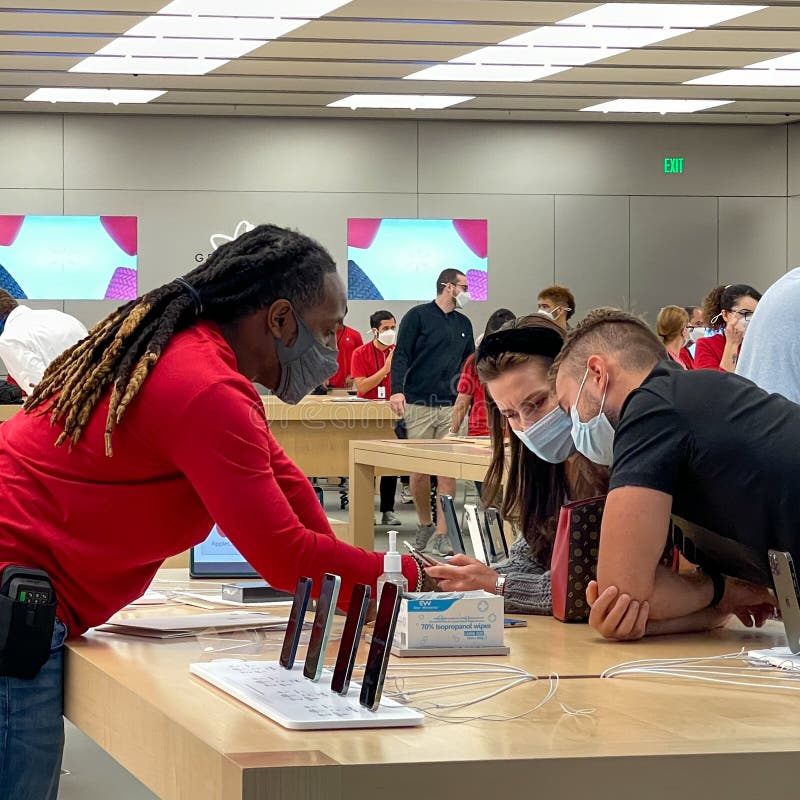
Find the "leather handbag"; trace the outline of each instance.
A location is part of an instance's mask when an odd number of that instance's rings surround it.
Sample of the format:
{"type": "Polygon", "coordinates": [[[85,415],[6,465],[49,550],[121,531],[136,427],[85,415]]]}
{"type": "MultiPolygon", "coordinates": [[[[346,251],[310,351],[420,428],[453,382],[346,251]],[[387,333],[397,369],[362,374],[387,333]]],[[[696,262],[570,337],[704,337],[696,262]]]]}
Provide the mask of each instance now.
{"type": "MultiPolygon", "coordinates": [[[[601,526],[606,497],[598,496],[564,505],[561,509],[551,560],[551,585],[553,616],[563,622],[588,622],[590,608],[586,600],[586,590],[590,581],[596,579],[601,526]]],[[[659,564],[677,572],[679,567],[679,551],[674,545],[674,532],[672,526],[659,564]]]]}
{"type": "Polygon", "coordinates": [[[563,505],[560,511],[558,525],[551,560],[551,584],[553,616],[563,622],[588,622],[590,608],[586,600],[586,590],[589,582],[596,578],[600,531],[606,496],[599,496],[563,505]]]}

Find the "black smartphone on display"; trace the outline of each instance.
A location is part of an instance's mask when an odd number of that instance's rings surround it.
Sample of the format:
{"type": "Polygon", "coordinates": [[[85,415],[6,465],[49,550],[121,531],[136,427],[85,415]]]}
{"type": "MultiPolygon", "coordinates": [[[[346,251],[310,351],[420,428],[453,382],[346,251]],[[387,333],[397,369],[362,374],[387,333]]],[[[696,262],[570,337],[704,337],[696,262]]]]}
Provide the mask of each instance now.
{"type": "Polygon", "coordinates": [[[792,557],[788,552],[768,550],[768,558],[778,605],[783,621],[790,651],[795,655],[800,654],[800,590],[792,557]]]}
{"type": "Polygon", "coordinates": [[[356,584],[352,593],[348,612],[343,630],[331,685],[331,691],[343,696],[348,693],[352,674],[371,595],[371,588],[364,584],[356,584]]]}
{"type": "Polygon", "coordinates": [[[465,554],[465,549],[462,532],[458,521],[454,503],[452,496],[440,493],[439,497],[447,528],[447,532],[454,552],[454,554],[465,554]]]}
{"type": "Polygon", "coordinates": [[[279,660],[280,665],[290,671],[293,667],[312,587],[312,579],[305,577],[300,577],[297,583],[283,644],[279,660]]]}
{"type": "Polygon", "coordinates": [[[493,560],[508,558],[509,552],[504,530],[503,521],[497,508],[487,508],[485,511],[485,518],[486,526],[492,551],[493,560]]]}
{"type": "Polygon", "coordinates": [[[398,615],[402,596],[396,584],[385,583],[382,590],[363,679],[359,704],[375,712],[379,707],[398,615]]]}
{"type": "Polygon", "coordinates": [[[327,573],[323,577],[323,581],[319,596],[317,600],[316,609],[303,670],[304,676],[313,681],[318,681],[322,673],[325,653],[329,639],[341,582],[340,576],[327,573]]]}

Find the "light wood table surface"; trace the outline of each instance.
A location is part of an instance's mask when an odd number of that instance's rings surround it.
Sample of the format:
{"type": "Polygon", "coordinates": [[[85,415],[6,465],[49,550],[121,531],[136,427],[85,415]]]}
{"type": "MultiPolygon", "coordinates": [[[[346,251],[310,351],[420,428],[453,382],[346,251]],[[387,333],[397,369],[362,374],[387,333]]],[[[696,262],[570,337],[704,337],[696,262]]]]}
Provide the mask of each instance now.
{"type": "MultiPolygon", "coordinates": [[[[555,669],[562,677],[556,698],[539,711],[511,722],[474,721],[456,725],[428,719],[421,729],[292,733],[189,674],[188,664],[229,654],[206,651],[209,645],[225,646],[207,639],[156,642],[92,633],[67,645],[65,715],[156,793],[165,799],[332,800],[406,800],[410,797],[451,797],[455,800],[486,800],[503,787],[503,795],[529,794],[598,800],[708,800],[716,797],[750,800],[778,791],[795,795],[800,729],[794,693],[770,693],[651,677],[584,678],[622,661],[636,658],[714,655],[782,643],[781,627],[772,622],[764,632],[746,632],[740,625],[713,634],[669,637],[623,645],[601,643],[587,626],[561,624],[549,618],[529,618],[529,627],[505,631],[511,655],[487,660],[508,663],[542,676],[555,669]],[[565,716],[559,702],[575,709],[595,709],[591,716],[565,716]]],[[[548,690],[546,679],[515,689],[470,711],[480,715],[517,715],[539,702],[548,690]]],[[[272,634],[271,644],[258,657],[276,660],[281,634],[272,634]]],[[[391,670],[402,670],[409,661],[391,658],[391,670]]],[[[135,613],[163,615],[164,606],[135,613]]],[[[336,658],[333,644],[326,661],[336,658]]],[[[452,702],[458,695],[436,697],[452,702]]]]}
{"type": "Polygon", "coordinates": [[[381,474],[395,474],[399,475],[418,473],[470,480],[482,481],[490,462],[491,451],[489,440],[460,438],[440,440],[405,440],[351,441],[349,470],[350,482],[350,505],[351,535],[356,546],[374,549],[374,481],[377,468],[381,474]]]}
{"type": "Polygon", "coordinates": [[[11,404],[2,404],[0,407],[0,423],[7,420],[12,418],[22,407],[21,405],[11,404]]]}

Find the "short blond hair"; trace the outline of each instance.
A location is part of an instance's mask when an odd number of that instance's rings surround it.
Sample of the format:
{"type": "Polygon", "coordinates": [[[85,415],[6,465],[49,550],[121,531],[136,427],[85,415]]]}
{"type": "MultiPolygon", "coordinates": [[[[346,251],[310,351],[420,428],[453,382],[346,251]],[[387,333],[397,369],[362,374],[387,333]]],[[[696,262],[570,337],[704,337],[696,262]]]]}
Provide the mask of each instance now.
{"type": "Polygon", "coordinates": [[[665,344],[678,336],[688,326],[689,320],[689,316],[684,308],[673,305],[668,305],[661,309],[658,314],[656,322],[657,333],[665,344]]]}
{"type": "Polygon", "coordinates": [[[575,299],[573,293],[566,287],[559,285],[553,285],[542,290],[539,294],[537,300],[545,299],[551,301],[561,307],[567,309],[566,314],[567,321],[574,315],[575,309],[575,299]]]}

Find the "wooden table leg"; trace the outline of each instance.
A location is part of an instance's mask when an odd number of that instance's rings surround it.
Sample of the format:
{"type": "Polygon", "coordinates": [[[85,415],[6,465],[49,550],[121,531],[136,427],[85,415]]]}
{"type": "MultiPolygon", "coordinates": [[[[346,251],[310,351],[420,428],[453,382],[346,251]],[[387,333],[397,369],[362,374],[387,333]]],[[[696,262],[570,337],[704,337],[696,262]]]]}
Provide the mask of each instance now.
{"type": "Polygon", "coordinates": [[[375,469],[373,465],[357,462],[358,452],[351,443],[349,455],[349,506],[352,542],[356,546],[370,550],[374,550],[374,497],[375,469]]]}

